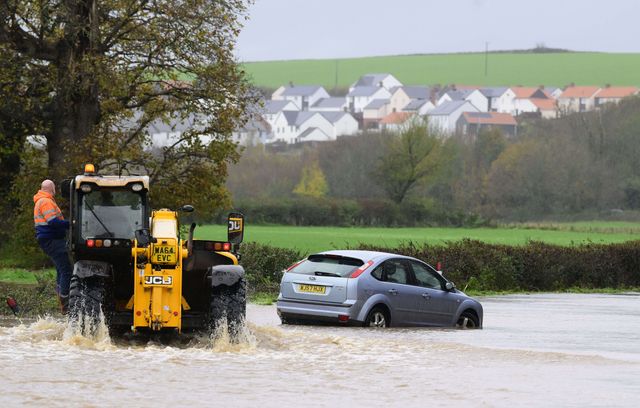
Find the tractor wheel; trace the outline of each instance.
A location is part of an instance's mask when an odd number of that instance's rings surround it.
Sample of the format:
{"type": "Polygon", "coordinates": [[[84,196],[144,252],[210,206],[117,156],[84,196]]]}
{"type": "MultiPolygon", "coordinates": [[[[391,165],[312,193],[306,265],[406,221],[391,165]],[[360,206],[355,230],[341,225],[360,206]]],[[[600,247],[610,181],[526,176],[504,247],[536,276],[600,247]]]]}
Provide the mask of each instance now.
{"type": "Polygon", "coordinates": [[[103,318],[102,307],[105,297],[105,279],[102,277],[93,277],[83,278],[73,275],[71,279],[69,298],[69,322],[76,327],[77,333],[86,336],[93,336],[97,331],[103,318]]]}
{"type": "Polygon", "coordinates": [[[246,280],[242,278],[232,286],[221,285],[212,289],[209,314],[209,322],[214,331],[226,317],[226,320],[229,334],[232,338],[236,337],[244,322],[246,311],[246,280]]]}

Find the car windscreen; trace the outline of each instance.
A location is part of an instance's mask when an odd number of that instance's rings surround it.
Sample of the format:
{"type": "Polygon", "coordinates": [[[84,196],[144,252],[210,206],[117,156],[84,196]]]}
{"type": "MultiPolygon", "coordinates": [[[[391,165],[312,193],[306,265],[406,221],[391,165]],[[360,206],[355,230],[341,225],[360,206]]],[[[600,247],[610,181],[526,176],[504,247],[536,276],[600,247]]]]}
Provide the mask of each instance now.
{"type": "Polygon", "coordinates": [[[332,255],[311,255],[308,259],[295,266],[289,272],[300,274],[322,276],[348,277],[351,273],[364,264],[364,261],[354,258],[332,255]]]}
{"type": "Polygon", "coordinates": [[[81,233],[81,238],[133,238],[136,230],[142,228],[144,216],[144,209],[142,203],[142,196],[138,193],[126,190],[94,189],[91,193],[81,195],[80,211],[81,233]]]}

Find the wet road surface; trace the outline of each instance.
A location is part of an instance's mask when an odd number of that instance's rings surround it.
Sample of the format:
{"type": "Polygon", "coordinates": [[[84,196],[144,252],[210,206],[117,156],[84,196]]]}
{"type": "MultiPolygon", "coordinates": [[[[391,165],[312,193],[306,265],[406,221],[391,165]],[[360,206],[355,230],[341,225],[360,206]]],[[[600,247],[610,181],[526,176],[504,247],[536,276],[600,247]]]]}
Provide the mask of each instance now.
{"type": "Polygon", "coordinates": [[[169,406],[173,405],[255,407],[317,406],[321,407],[376,406],[420,407],[429,406],[491,406],[637,407],[640,393],[640,298],[639,294],[619,295],[574,295],[554,294],[505,296],[481,299],[485,312],[484,330],[424,329],[376,329],[280,325],[274,306],[248,305],[247,327],[239,344],[231,344],[223,332],[212,338],[203,336],[165,343],[110,338],[103,333],[93,340],[73,335],[61,319],[46,318],[20,324],[13,318],[0,319],[0,406],[169,406]]]}

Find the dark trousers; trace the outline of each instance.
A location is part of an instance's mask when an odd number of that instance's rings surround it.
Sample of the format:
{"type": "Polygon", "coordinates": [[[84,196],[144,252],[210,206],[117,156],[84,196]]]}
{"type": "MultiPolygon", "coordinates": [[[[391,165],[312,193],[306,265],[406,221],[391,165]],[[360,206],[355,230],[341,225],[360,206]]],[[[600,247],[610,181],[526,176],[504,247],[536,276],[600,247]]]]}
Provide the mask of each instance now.
{"type": "Polygon", "coordinates": [[[66,247],[65,239],[38,239],[38,243],[47,256],[49,256],[54,263],[57,272],[56,281],[56,292],[61,296],[68,296],[72,271],[72,267],[68,255],[66,247]]]}

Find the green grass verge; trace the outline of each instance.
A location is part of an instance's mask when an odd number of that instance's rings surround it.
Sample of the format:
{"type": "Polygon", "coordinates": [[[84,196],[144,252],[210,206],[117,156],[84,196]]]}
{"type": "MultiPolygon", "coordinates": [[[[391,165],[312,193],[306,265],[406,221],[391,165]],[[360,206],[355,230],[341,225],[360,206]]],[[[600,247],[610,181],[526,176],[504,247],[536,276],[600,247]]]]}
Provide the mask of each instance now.
{"type": "MultiPolygon", "coordinates": [[[[540,241],[552,244],[567,246],[582,244],[589,242],[607,244],[639,239],[640,235],[632,231],[640,231],[640,223],[625,223],[627,230],[619,231],[611,228],[617,224],[597,223],[600,229],[587,229],[588,223],[576,223],[580,230],[571,230],[569,223],[563,224],[564,228],[548,229],[522,228],[393,228],[337,227],[264,226],[247,224],[244,241],[260,243],[277,247],[296,249],[307,253],[358,245],[362,243],[393,248],[402,242],[427,243],[435,244],[461,240],[466,238],[491,243],[513,245],[522,245],[530,241],[540,241]]],[[[201,239],[225,240],[225,227],[216,225],[207,225],[196,228],[195,237],[201,239]]]]}
{"type": "Polygon", "coordinates": [[[392,74],[405,84],[446,84],[453,83],[483,86],[504,86],[523,85],[527,86],[552,85],[560,87],[572,83],[580,85],[640,85],[640,78],[636,73],[640,71],[640,53],[583,53],[570,52],[545,54],[525,53],[488,53],[488,75],[485,76],[485,55],[481,53],[390,56],[346,59],[274,61],[246,63],[244,67],[256,85],[275,88],[292,82],[296,84],[317,84],[330,88],[334,87],[336,80],[336,66],[338,73],[338,87],[347,87],[363,74],[370,73],[387,72],[392,74]]]}

